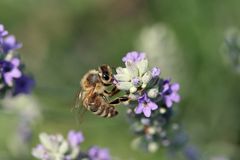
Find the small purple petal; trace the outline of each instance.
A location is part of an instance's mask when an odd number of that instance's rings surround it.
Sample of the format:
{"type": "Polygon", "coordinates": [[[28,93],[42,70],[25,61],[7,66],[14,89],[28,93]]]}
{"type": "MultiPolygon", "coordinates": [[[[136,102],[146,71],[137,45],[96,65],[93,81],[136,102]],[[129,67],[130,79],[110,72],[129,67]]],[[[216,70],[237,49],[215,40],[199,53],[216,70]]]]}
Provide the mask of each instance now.
{"type": "Polygon", "coordinates": [[[171,89],[174,91],[178,91],[180,89],[180,85],[178,83],[174,83],[171,85],[171,89]]]}
{"type": "Polygon", "coordinates": [[[20,64],[20,60],[17,58],[15,58],[11,60],[11,62],[14,66],[18,67],[20,64]]]}
{"type": "Polygon", "coordinates": [[[170,86],[169,88],[169,84],[165,84],[163,87],[163,92],[167,92],[165,91],[169,90],[170,86]]]}
{"type": "Polygon", "coordinates": [[[91,160],[111,160],[111,157],[109,153],[108,149],[103,148],[103,149],[100,148],[96,146],[94,146],[90,148],[88,152],[88,156],[89,156],[91,160]]]}
{"type": "Polygon", "coordinates": [[[133,84],[136,86],[138,86],[140,81],[139,78],[136,77],[132,79],[133,84]]]}
{"type": "Polygon", "coordinates": [[[0,26],[0,38],[5,36],[9,33],[4,29],[4,27],[1,23],[0,26]]]}
{"type": "Polygon", "coordinates": [[[12,69],[13,70],[9,73],[7,74],[10,74],[11,72],[12,77],[17,78],[19,78],[21,75],[21,71],[17,68],[16,68],[12,69]]]}
{"type": "Polygon", "coordinates": [[[167,107],[171,107],[173,103],[172,102],[169,96],[166,96],[165,98],[165,102],[167,107]]]}
{"type": "Polygon", "coordinates": [[[160,69],[156,67],[154,67],[153,69],[152,67],[151,75],[152,73],[152,77],[156,77],[160,75],[160,69]]]}
{"type": "Polygon", "coordinates": [[[76,146],[83,142],[84,140],[83,134],[81,132],[77,132],[72,130],[73,131],[69,131],[68,135],[68,139],[69,143],[73,146],[76,146]]]}
{"type": "Polygon", "coordinates": [[[122,58],[122,61],[125,62],[137,62],[142,60],[145,59],[145,53],[133,51],[134,52],[131,52],[127,53],[125,57],[122,58]]]}
{"type": "Polygon", "coordinates": [[[143,110],[143,112],[146,117],[150,117],[151,113],[151,108],[149,107],[144,107],[143,110]]]}
{"type": "Polygon", "coordinates": [[[4,53],[7,53],[12,50],[18,49],[22,47],[22,44],[18,43],[15,38],[15,37],[11,35],[9,36],[4,39],[3,38],[2,46],[4,53]]]}
{"type": "Polygon", "coordinates": [[[151,108],[151,110],[155,110],[159,107],[158,106],[157,104],[153,102],[149,102],[148,105],[149,108],[151,108]]]}
{"type": "Polygon", "coordinates": [[[142,103],[141,102],[135,110],[135,113],[138,114],[142,113],[143,112],[144,104],[142,103]]]}
{"type": "Polygon", "coordinates": [[[94,157],[97,156],[98,151],[98,147],[94,146],[90,148],[88,152],[88,153],[90,157],[94,157]]]}
{"type": "Polygon", "coordinates": [[[175,93],[172,93],[171,96],[171,100],[178,103],[179,101],[180,103],[180,98],[179,94],[175,93]]]}
{"type": "Polygon", "coordinates": [[[12,84],[13,76],[12,78],[11,74],[5,74],[4,77],[5,83],[9,86],[13,85],[12,84]]]}
{"type": "Polygon", "coordinates": [[[144,103],[147,99],[147,97],[145,93],[144,95],[138,98],[138,103],[144,103]]]}
{"type": "Polygon", "coordinates": [[[99,158],[102,159],[108,159],[109,155],[109,153],[108,149],[101,149],[101,152],[99,152],[99,158]]]}

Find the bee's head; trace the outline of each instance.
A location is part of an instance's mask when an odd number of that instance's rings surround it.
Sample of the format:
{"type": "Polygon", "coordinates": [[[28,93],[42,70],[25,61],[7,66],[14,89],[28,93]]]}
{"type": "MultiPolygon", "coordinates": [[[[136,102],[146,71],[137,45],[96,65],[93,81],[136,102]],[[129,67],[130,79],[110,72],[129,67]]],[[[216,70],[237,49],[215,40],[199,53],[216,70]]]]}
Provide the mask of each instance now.
{"type": "Polygon", "coordinates": [[[112,84],[112,79],[113,81],[112,74],[112,70],[110,66],[108,65],[103,65],[98,68],[99,74],[99,76],[101,80],[105,85],[109,85],[112,84]]]}

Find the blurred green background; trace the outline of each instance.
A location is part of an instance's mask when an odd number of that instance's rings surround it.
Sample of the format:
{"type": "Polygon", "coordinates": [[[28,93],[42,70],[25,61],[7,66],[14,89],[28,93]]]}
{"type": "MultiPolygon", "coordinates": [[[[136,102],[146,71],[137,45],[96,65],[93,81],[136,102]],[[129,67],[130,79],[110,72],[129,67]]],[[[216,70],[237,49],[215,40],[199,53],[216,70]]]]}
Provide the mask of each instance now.
{"type": "MultiPolygon", "coordinates": [[[[42,132],[66,134],[70,129],[83,130],[86,140],[83,144],[84,149],[94,144],[110,148],[111,154],[121,160],[166,160],[166,154],[164,148],[154,154],[149,154],[131,149],[130,142],[134,138],[125,119],[125,107],[119,107],[120,115],[112,119],[105,119],[95,116],[88,112],[84,116],[83,123],[79,124],[76,119],[76,113],[71,112],[75,95],[79,88],[79,81],[85,72],[102,64],[106,63],[114,67],[122,65],[121,59],[128,51],[144,49],[138,42],[142,39],[151,44],[153,40],[143,36],[143,32],[156,25],[165,26],[170,30],[173,35],[175,43],[171,46],[160,49],[158,59],[165,63],[153,64],[161,67],[163,75],[170,77],[181,84],[181,91],[182,101],[176,108],[179,120],[190,135],[191,143],[196,144],[204,155],[226,155],[238,160],[240,152],[240,127],[239,123],[240,109],[240,75],[225,63],[221,50],[225,32],[230,26],[240,27],[240,0],[177,0],[173,1],[165,0],[120,0],[40,0],[0,0],[0,22],[23,43],[23,47],[20,51],[23,61],[26,65],[27,71],[33,74],[37,83],[34,94],[40,105],[42,112],[42,121],[34,126],[33,140],[30,147],[34,146],[39,142],[38,133],[42,132]],[[168,53],[172,46],[178,48],[168,57],[168,53]]],[[[0,116],[0,159],[23,159],[20,155],[9,150],[7,143],[15,129],[18,120],[15,115],[2,112],[0,116]]],[[[24,159],[32,159],[30,154],[24,155],[24,159]]]]}

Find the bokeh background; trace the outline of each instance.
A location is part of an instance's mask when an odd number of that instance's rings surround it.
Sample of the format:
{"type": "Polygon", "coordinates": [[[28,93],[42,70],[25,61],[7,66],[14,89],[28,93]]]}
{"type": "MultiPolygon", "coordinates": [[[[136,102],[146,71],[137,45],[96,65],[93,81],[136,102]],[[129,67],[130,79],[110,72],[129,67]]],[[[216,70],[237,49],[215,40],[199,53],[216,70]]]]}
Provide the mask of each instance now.
{"type": "Polygon", "coordinates": [[[79,89],[79,82],[83,74],[88,70],[105,63],[115,67],[122,65],[121,58],[129,51],[138,50],[147,52],[152,66],[160,66],[163,75],[181,84],[182,102],[175,108],[178,116],[178,120],[184,127],[190,138],[190,142],[196,146],[205,157],[229,157],[236,160],[240,159],[240,127],[239,123],[240,109],[240,76],[231,65],[222,49],[226,31],[232,27],[240,28],[240,21],[239,0],[177,0],[173,1],[165,0],[120,0],[40,0],[0,0],[0,22],[23,43],[23,47],[20,51],[22,59],[28,72],[33,74],[36,81],[36,87],[30,101],[40,110],[41,118],[33,127],[32,139],[27,150],[23,150],[20,143],[12,143],[19,119],[16,112],[0,111],[0,159],[33,159],[30,148],[38,144],[38,134],[42,132],[66,134],[70,129],[80,130],[84,133],[86,140],[83,144],[84,149],[94,144],[109,148],[113,156],[121,160],[167,160],[167,154],[163,148],[156,153],[150,154],[132,149],[130,145],[134,136],[131,132],[125,116],[125,107],[119,107],[120,115],[112,119],[105,119],[97,117],[88,112],[84,116],[82,124],[78,122],[77,114],[71,111],[76,93],[79,89]]]}

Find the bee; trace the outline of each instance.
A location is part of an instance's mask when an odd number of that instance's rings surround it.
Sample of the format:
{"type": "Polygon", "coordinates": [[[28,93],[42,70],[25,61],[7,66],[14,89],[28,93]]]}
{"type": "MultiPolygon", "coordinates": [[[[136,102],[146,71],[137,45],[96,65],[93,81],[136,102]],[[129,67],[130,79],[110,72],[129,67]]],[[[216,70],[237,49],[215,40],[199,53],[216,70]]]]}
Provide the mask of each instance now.
{"type": "Polygon", "coordinates": [[[80,82],[80,83],[82,90],[79,94],[78,96],[78,100],[82,102],[84,108],[96,115],[98,115],[102,117],[110,118],[115,116],[119,113],[118,112],[115,107],[117,105],[123,102],[125,102],[129,100],[130,99],[126,96],[119,97],[111,101],[109,99],[113,96],[117,94],[120,90],[118,90],[116,86],[113,82],[114,80],[112,70],[110,66],[108,65],[103,65],[99,67],[98,66],[98,70],[93,69],[93,70],[88,71],[83,77],[80,82]],[[113,89],[109,90],[106,90],[110,87],[113,89]]]}

